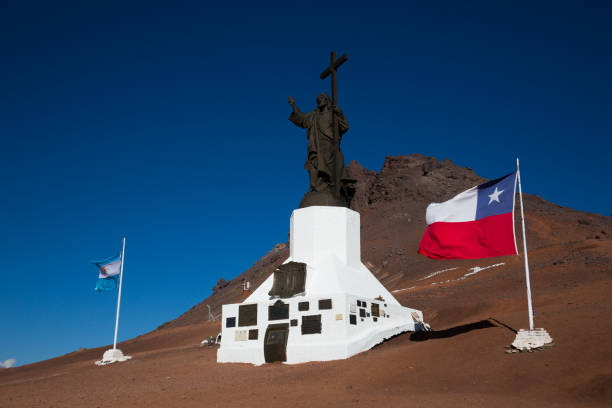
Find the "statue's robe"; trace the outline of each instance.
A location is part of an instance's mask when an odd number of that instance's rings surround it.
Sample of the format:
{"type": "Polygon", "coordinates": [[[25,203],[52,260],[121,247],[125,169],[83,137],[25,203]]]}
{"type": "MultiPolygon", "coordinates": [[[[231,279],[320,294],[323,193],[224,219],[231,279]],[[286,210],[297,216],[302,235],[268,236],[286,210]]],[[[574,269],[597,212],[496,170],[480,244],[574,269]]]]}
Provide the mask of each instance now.
{"type": "MultiPolygon", "coordinates": [[[[324,191],[332,184],[338,183],[345,179],[348,179],[344,165],[344,159],[341,150],[336,151],[334,144],[333,115],[331,110],[326,110],[322,112],[317,109],[305,114],[300,111],[296,107],[295,111],[291,113],[289,120],[299,127],[308,129],[307,133],[308,141],[308,152],[306,162],[304,168],[309,172],[310,176],[311,191],[324,191]],[[334,163],[338,165],[338,176],[334,175],[334,171],[335,167],[334,163]],[[339,176],[340,180],[336,180],[339,176]]],[[[340,140],[349,127],[345,116],[341,113],[337,118],[340,140]]]]}

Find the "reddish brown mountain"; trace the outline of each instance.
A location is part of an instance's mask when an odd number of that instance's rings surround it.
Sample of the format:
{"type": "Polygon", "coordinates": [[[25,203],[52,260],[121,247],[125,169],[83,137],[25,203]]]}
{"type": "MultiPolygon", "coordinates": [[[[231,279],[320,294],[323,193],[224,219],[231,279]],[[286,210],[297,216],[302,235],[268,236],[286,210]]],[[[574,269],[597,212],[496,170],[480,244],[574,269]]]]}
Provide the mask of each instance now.
{"type": "MultiPolygon", "coordinates": [[[[0,407],[128,407],[209,406],[230,407],[263,405],[271,407],[356,407],[360,406],[497,407],[533,406],[548,407],[612,406],[612,243],[612,218],[564,208],[532,195],[524,196],[536,326],[548,329],[556,346],[532,353],[505,354],[503,349],[513,341],[516,329],[528,327],[522,255],[477,260],[445,261],[430,260],[415,253],[425,227],[424,216],[427,203],[443,201],[484,180],[469,169],[456,166],[452,162],[416,155],[387,158],[380,172],[369,171],[353,161],[348,168],[357,181],[357,192],[351,207],[362,215],[362,260],[403,305],[421,309],[434,330],[430,335],[403,334],[349,360],[291,366],[274,364],[258,367],[243,364],[217,365],[214,348],[199,347],[200,340],[219,331],[219,322],[208,323],[208,303],[218,315],[222,303],[233,303],[239,300],[243,278],[258,286],[288,255],[287,244],[279,244],[246,271],[228,282],[219,281],[210,297],[155,331],[122,343],[120,347],[135,358],[128,362],[100,368],[92,365],[105,349],[83,350],[50,360],[0,372],[0,407]]],[[[517,233],[521,249],[520,222],[517,216],[517,233]]]]}
{"type": "MultiPolygon", "coordinates": [[[[429,203],[445,201],[460,192],[486,180],[470,169],[457,166],[449,160],[440,161],[434,158],[415,154],[409,156],[387,157],[381,171],[377,172],[366,169],[353,160],[349,166],[350,175],[357,180],[355,197],[350,207],[361,214],[362,236],[362,260],[388,289],[398,289],[410,287],[417,279],[439,270],[457,267],[464,268],[477,264],[481,266],[498,263],[495,259],[479,261],[435,261],[417,254],[417,248],[425,227],[425,209],[429,203]]],[[[610,240],[612,220],[604,216],[575,211],[546,201],[537,196],[524,194],[528,243],[531,251],[550,246],[590,241],[610,240]]],[[[288,244],[282,243],[277,245],[250,268],[229,282],[222,282],[213,288],[214,294],[173,321],[166,323],[161,327],[177,327],[204,321],[208,319],[208,303],[218,315],[222,304],[237,302],[242,292],[242,279],[251,281],[256,289],[289,255],[288,244]]],[[[515,256],[499,261],[518,265],[514,278],[518,280],[523,279],[522,265],[515,256]]],[[[516,210],[517,239],[521,249],[520,212],[516,210]]],[[[531,261],[536,270],[539,265],[537,257],[532,256],[531,261]]],[[[427,305],[410,303],[409,305],[426,309],[427,305]]]]}

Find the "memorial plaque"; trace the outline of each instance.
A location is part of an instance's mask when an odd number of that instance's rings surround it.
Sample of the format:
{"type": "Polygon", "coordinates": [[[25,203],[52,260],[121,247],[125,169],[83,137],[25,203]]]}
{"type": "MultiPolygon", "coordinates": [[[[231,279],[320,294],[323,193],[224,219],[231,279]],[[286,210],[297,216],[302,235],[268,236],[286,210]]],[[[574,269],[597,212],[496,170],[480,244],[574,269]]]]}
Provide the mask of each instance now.
{"type": "Polygon", "coordinates": [[[327,310],[332,309],[332,300],[330,299],[322,299],[320,300],[319,301],[319,310],[327,310]]]}
{"type": "Polygon", "coordinates": [[[377,317],[379,317],[380,313],[379,312],[379,304],[373,303],[371,305],[371,315],[377,317]]]}
{"type": "Polygon", "coordinates": [[[248,330],[236,330],[235,333],[235,341],[246,341],[248,338],[248,330]]]}
{"type": "Polygon", "coordinates": [[[240,305],[239,307],[238,326],[241,327],[248,326],[257,325],[257,304],[251,304],[247,305],[240,305]]]}
{"type": "Polygon", "coordinates": [[[303,335],[308,334],[314,334],[321,333],[322,329],[321,320],[321,315],[311,315],[307,316],[302,316],[301,332],[303,335]]]}
{"type": "Polygon", "coordinates": [[[289,304],[284,303],[280,300],[268,307],[268,320],[272,321],[273,320],[281,320],[289,318],[289,304]]]}
{"type": "Polygon", "coordinates": [[[306,264],[299,262],[290,262],[280,266],[274,271],[273,286],[268,295],[283,298],[288,298],[300,293],[305,293],[306,269],[306,264]]]}

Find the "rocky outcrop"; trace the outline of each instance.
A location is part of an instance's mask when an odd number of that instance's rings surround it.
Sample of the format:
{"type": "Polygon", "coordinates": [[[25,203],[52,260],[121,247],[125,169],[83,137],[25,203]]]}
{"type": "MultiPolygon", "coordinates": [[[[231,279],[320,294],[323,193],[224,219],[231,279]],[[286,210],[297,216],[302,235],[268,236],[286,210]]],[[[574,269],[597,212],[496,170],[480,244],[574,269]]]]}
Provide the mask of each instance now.
{"type": "MultiPolygon", "coordinates": [[[[361,214],[362,260],[384,285],[391,289],[401,286],[402,282],[420,276],[436,262],[417,254],[418,244],[425,229],[425,213],[428,203],[448,200],[458,193],[485,181],[471,169],[458,166],[448,159],[440,160],[418,154],[407,156],[387,156],[380,172],[366,169],[355,161],[350,162],[348,172],[356,181],[356,192],[350,207],[361,214]]],[[[610,240],[612,233],[612,218],[600,215],[581,212],[551,203],[538,196],[524,194],[528,245],[534,249],[561,244],[589,240],[610,240]]],[[[208,320],[208,303],[216,314],[220,314],[221,304],[240,301],[243,280],[250,280],[253,289],[262,283],[289,255],[288,244],[282,243],[277,245],[242,274],[228,282],[221,280],[214,286],[212,295],[176,319],[160,327],[182,326],[208,320]]],[[[515,211],[518,244],[521,244],[519,211],[515,211]]],[[[592,260],[598,263],[610,262],[607,258],[592,260]]],[[[558,262],[567,262],[571,256],[581,256],[569,253],[567,261],[559,258],[558,262]]],[[[445,261],[458,266],[462,261],[445,261]]]]}

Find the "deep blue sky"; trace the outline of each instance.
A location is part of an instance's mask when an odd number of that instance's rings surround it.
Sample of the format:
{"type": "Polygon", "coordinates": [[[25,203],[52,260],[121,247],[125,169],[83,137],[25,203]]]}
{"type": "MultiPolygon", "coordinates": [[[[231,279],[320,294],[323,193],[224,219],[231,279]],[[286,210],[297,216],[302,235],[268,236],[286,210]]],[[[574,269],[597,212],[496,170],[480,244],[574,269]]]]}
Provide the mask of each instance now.
{"type": "Polygon", "coordinates": [[[329,82],[318,79],[333,48],[351,57],[339,72],[340,104],[352,127],[342,141],[346,160],[356,160],[369,169],[379,170],[386,156],[419,153],[473,168],[479,175],[493,179],[511,171],[520,156],[524,190],[566,207],[609,215],[612,207],[612,114],[612,10],[605,3],[564,3],[470,2],[460,7],[439,2],[350,2],[334,7],[320,3],[212,2],[4,2],[0,9],[0,251],[3,282],[0,303],[0,362],[12,357],[22,364],[112,342],[116,293],[93,293],[97,272],[89,261],[118,253],[122,234],[127,236],[124,288],[119,339],[127,339],[154,329],[207,297],[218,278],[233,279],[276,244],[286,241],[290,215],[308,186],[304,165],[306,134],[287,120],[290,109],[285,96],[292,94],[303,111],[313,109],[317,93],[329,90],[329,82]]]}

